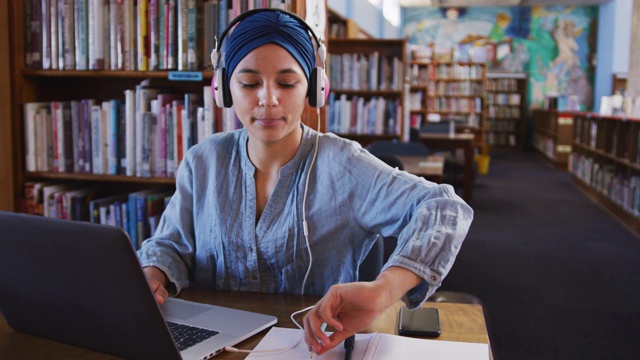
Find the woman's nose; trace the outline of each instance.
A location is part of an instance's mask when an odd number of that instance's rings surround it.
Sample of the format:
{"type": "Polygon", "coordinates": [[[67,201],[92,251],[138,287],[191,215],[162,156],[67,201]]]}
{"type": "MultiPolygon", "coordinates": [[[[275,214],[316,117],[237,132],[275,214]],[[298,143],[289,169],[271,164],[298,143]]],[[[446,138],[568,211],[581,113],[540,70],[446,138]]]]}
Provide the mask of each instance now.
{"type": "Polygon", "coordinates": [[[262,91],[259,92],[259,105],[266,107],[272,107],[278,105],[278,92],[274,85],[267,83],[263,87],[262,91]]]}

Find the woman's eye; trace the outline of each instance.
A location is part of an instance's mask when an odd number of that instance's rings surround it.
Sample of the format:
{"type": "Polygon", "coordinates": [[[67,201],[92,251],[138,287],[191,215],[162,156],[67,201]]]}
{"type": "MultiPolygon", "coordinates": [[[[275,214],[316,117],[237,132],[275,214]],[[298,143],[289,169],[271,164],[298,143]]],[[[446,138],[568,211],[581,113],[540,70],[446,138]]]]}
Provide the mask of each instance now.
{"type": "Polygon", "coordinates": [[[241,83],[241,86],[244,88],[254,88],[259,84],[255,83],[241,83]]]}
{"type": "Polygon", "coordinates": [[[280,83],[280,85],[282,88],[289,89],[295,87],[296,84],[294,83],[280,83]]]}

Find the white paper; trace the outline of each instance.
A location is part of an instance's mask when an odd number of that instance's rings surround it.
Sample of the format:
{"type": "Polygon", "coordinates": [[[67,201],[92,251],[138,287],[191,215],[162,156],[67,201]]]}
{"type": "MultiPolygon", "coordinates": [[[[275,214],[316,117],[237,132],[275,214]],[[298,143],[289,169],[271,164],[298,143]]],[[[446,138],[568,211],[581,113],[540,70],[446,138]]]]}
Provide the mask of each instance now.
{"type": "MultiPolygon", "coordinates": [[[[431,360],[445,359],[450,360],[489,360],[489,348],[487,344],[420,339],[380,333],[371,334],[357,334],[352,359],[356,360],[389,360],[427,358],[431,360]]],[[[306,343],[302,340],[302,331],[297,329],[273,327],[262,340],[254,350],[259,350],[250,354],[246,359],[270,359],[287,360],[310,359],[310,353],[307,349],[306,343]]],[[[345,352],[343,345],[339,345],[322,355],[315,356],[313,360],[343,360],[345,352]]]]}

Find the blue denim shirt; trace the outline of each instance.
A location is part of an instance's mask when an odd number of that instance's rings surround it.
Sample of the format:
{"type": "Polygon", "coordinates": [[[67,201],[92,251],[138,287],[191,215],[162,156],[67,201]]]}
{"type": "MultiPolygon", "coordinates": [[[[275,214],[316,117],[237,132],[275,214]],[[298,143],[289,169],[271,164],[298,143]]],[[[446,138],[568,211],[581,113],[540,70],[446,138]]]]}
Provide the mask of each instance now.
{"type": "Polygon", "coordinates": [[[276,186],[260,218],[256,224],[256,192],[254,178],[255,168],[248,157],[247,148],[248,133],[245,129],[216,134],[190,149],[179,167],[176,182],[176,191],[163,214],[153,237],[145,241],[138,253],[142,266],[156,266],[165,272],[178,291],[190,285],[206,288],[264,292],[301,293],[303,280],[310,261],[304,234],[302,205],[306,179],[310,176],[309,189],[306,201],[306,218],[313,261],[304,294],[323,295],[333,284],[357,281],[358,267],[375,241],[377,235],[398,237],[398,245],[384,268],[398,266],[412,271],[425,280],[402,299],[411,307],[417,306],[433,293],[450,269],[471,224],[474,211],[447,185],[438,185],[403,171],[391,168],[354,142],[329,134],[319,134],[316,164],[308,175],[316,139],[316,132],[302,124],[304,132],[301,144],[294,158],[281,168],[276,186]]]}

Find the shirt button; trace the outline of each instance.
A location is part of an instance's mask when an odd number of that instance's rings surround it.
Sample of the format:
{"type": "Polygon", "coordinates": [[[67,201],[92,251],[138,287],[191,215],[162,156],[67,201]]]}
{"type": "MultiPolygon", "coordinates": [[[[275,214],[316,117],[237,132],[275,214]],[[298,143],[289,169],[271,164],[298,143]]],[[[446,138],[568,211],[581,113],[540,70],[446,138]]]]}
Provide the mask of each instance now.
{"type": "Polygon", "coordinates": [[[258,278],[256,275],[253,275],[252,278],[252,280],[256,281],[258,278]]]}

